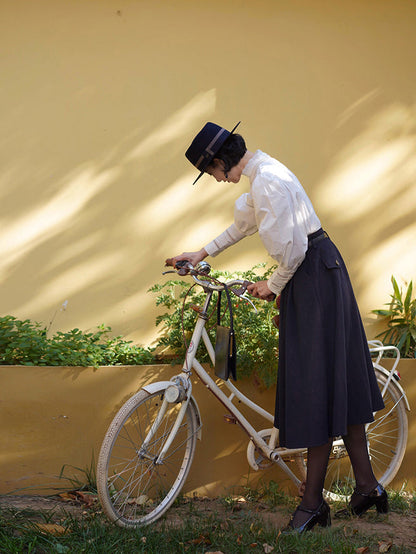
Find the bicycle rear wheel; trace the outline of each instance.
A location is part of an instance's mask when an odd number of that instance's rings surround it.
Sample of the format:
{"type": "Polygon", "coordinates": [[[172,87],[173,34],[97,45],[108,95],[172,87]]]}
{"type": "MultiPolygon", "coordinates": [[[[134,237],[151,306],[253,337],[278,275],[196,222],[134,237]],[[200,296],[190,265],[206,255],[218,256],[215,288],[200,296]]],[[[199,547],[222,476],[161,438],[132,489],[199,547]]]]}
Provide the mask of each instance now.
{"type": "Polygon", "coordinates": [[[198,419],[194,404],[190,402],[174,439],[162,461],[158,459],[167,438],[177,418],[181,404],[168,404],[167,409],[155,430],[154,424],[163,402],[165,388],[158,392],[151,394],[144,390],[139,391],[123,405],[112,422],[103,441],[97,464],[97,484],[100,501],[107,516],[121,527],[134,527],[150,524],[163,515],[172,504],[183,486],[191,466],[195,450],[198,419]],[[153,425],[151,441],[145,442],[153,425]]]}
{"type": "MultiPolygon", "coordinates": [[[[401,392],[392,380],[388,386],[383,398],[385,405],[384,409],[375,413],[375,420],[366,425],[367,443],[373,470],[378,481],[385,486],[392,481],[401,465],[407,444],[408,424],[405,404],[401,396],[401,392]]],[[[334,500],[344,500],[352,494],[355,484],[354,476],[347,451],[341,437],[335,437],[331,452],[324,486],[327,498],[334,500]]],[[[376,378],[381,391],[386,383],[387,378],[382,372],[375,368],[376,378]]],[[[306,477],[306,457],[299,456],[297,461],[303,469],[306,477]]]]}

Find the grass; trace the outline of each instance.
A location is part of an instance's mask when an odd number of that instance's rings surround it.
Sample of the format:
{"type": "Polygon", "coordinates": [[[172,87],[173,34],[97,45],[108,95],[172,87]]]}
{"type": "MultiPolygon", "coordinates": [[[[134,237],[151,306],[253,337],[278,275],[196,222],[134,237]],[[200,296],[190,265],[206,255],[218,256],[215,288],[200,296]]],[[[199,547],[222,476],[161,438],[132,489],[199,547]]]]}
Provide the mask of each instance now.
{"type": "Polygon", "coordinates": [[[225,496],[221,499],[225,506],[233,509],[242,497],[246,501],[253,503],[262,502],[266,504],[268,508],[274,508],[278,506],[288,506],[290,514],[296,507],[299,499],[292,496],[288,496],[281,488],[278,483],[272,480],[266,481],[260,479],[255,489],[250,486],[243,486],[240,493],[225,496]]]}
{"type": "Polygon", "coordinates": [[[80,521],[70,518],[60,524],[66,530],[65,534],[54,536],[50,533],[42,532],[42,524],[29,524],[15,513],[10,513],[1,515],[0,524],[0,541],[2,551],[12,554],[24,552],[41,553],[47,552],[70,553],[123,553],[138,552],[157,553],[166,552],[170,553],[220,551],[227,553],[263,552],[267,550],[266,545],[275,552],[353,552],[361,546],[374,547],[377,543],[374,538],[359,535],[347,536],[342,530],[319,531],[300,537],[293,535],[279,537],[275,530],[265,528],[260,520],[250,517],[227,517],[225,520],[214,515],[202,516],[191,521],[186,519],[182,527],[170,527],[163,523],[140,530],[124,530],[109,524],[99,518],[89,518],[80,521]]]}
{"type": "Polygon", "coordinates": [[[80,468],[76,466],[65,464],[62,466],[59,478],[67,481],[71,489],[82,491],[87,491],[97,493],[96,465],[94,452],[92,452],[91,463],[85,468],[80,468]],[[68,471],[72,471],[70,475],[66,474],[68,471]]]}
{"type": "MultiPolygon", "coordinates": [[[[186,553],[221,552],[226,554],[277,552],[295,553],[328,552],[345,554],[359,551],[380,552],[380,536],[361,534],[348,518],[340,525],[327,529],[317,529],[301,536],[294,534],[285,535],[265,523],[257,511],[259,503],[269,507],[279,503],[278,509],[288,520],[294,500],[281,494],[276,484],[272,483],[244,496],[245,504],[244,510],[236,510],[235,498],[229,496],[218,503],[219,512],[205,510],[201,501],[182,499],[172,510],[178,510],[180,523],[175,525],[163,519],[152,526],[134,530],[122,529],[108,522],[100,511],[86,510],[81,518],[58,512],[4,509],[0,511],[0,552],[9,554],[26,553],[38,554],[51,553],[112,553],[186,553]]],[[[404,494],[389,491],[391,510],[401,514],[408,513],[414,514],[416,510],[415,494],[404,494]]],[[[388,550],[392,553],[413,552],[393,545],[388,550]]],[[[380,520],[385,521],[385,515],[380,520]]]]}

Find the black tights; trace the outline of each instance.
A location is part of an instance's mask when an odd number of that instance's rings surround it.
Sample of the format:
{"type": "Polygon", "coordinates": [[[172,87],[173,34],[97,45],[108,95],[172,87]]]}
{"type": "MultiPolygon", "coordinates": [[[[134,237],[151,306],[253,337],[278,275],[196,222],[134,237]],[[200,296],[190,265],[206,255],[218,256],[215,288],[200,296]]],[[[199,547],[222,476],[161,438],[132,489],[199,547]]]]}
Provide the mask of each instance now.
{"type": "MultiPolygon", "coordinates": [[[[365,424],[347,426],[347,435],[343,436],[343,440],[349,456],[354,473],[356,486],[355,490],[359,493],[367,494],[373,490],[377,484],[377,480],[373,472],[368,452],[366,435],[365,430],[365,424]]],[[[360,495],[354,493],[351,498],[351,503],[353,507],[360,499],[360,495]]]]}
{"type": "MultiPolygon", "coordinates": [[[[360,424],[348,426],[347,431],[347,435],[343,436],[343,440],[350,458],[356,482],[356,491],[363,493],[368,493],[377,485],[377,481],[374,475],[368,453],[365,430],[365,426],[360,424]]],[[[315,447],[308,448],[307,476],[302,501],[300,506],[313,511],[319,507],[323,499],[322,495],[329,457],[332,446],[332,437],[326,444],[315,447]]],[[[311,515],[301,511],[297,511],[295,515],[294,524],[297,526],[302,525],[311,515]]],[[[359,496],[353,494],[351,501],[352,505],[359,500],[359,496]]]]}

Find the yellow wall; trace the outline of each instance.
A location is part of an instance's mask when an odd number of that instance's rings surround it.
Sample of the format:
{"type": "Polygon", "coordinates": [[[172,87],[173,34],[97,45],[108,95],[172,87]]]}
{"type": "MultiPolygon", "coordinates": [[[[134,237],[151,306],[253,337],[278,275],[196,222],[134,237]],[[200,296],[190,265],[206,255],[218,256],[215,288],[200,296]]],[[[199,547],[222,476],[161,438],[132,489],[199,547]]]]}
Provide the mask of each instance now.
{"type": "MultiPolygon", "coordinates": [[[[153,381],[167,380],[180,371],[180,367],[160,366],[88,368],[55,368],[0,366],[0,379],[7,391],[7,396],[0,404],[0,440],[3,446],[0,455],[0,494],[11,493],[48,493],[71,486],[69,480],[59,479],[62,467],[64,476],[85,480],[84,470],[90,467],[93,457],[97,462],[100,446],[107,428],[121,404],[145,384],[153,381]]],[[[229,493],[238,485],[243,485],[256,478],[249,469],[245,453],[249,439],[238,426],[225,423],[223,417],[227,412],[199,382],[194,381],[193,392],[201,413],[202,423],[202,439],[198,442],[194,462],[184,490],[197,492],[202,495],[213,495],[229,493]]],[[[254,400],[273,412],[275,390],[262,393],[247,382],[242,388],[254,400]]],[[[258,429],[269,428],[270,424],[258,416],[253,419],[258,429]]],[[[274,467],[273,477],[289,484],[282,472],[274,467]]]]}
{"type": "MultiPolygon", "coordinates": [[[[49,493],[72,486],[68,480],[58,478],[64,465],[64,476],[86,481],[84,470],[91,466],[93,454],[96,462],[102,440],[110,422],[123,402],[146,383],[170,378],[179,371],[179,367],[161,366],[90,368],[53,368],[0,366],[0,380],[4,394],[0,403],[0,493],[49,493]]],[[[293,484],[278,467],[257,473],[250,469],[246,457],[248,438],[238,426],[225,423],[223,417],[227,412],[201,384],[194,381],[193,393],[200,409],[202,422],[202,440],[197,443],[195,458],[183,492],[196,492],[201,495],[224,495],[241,491],[241,486],[248,485],[254,488],[259,479],[267,484],[270,479],[277,480],[285,490],[296,493],[293,484]]],[[[416,404],[415,361],[403,360],[399,367],[402,377],[402,383],[413,411],[408,412],[409,436],[405,456],[398,474],[390,486],[398,489],[407,484],[408,491],[416,487],[416,417],[414,409],[416,404]]],[[[261,392],[249,381],[237,384],[248,397],[274,413],[275,390],[261,392]]],[[[259,430],[271,426],[257,415],[252,423],[259,430]]],[[[253,413],[243,408],[243,413],[252,418],[253,413]]]]}
{"type": "MultiPolygon", "coordinates": [[[[231,222],[233,200],[248,188],[246,183],[230,187],[203,179],[194,187],[190,186],[196,174],[183,156],[192,136],[209,119],[230,127],[242,119],[241,130],[251,149],[261,148],[287,164],[299,177],[312,199],[326,229],[341,248],[349,266],[363,316],[386,301],[390,288],[390,274],[407,279],[415,277],[416,203],[414,53],[416,49],[416,4],[411,0],[354,0],[340,3],[321,0],[277,0],[192,2],[188,0],[13,0],[0,0],[0,103],[1,117],[0,140],[0,313],[51,322],[53,329],[88,328],[103,323],[143,344],[154,338],[155,299],[145,291],[155,282],[161,282],[162,260],[183,250],[199,248],[231,222]]],[[[256,237],[247,239],[214,261],[215,267],[244,269],[267,257],[256,237]]]]}

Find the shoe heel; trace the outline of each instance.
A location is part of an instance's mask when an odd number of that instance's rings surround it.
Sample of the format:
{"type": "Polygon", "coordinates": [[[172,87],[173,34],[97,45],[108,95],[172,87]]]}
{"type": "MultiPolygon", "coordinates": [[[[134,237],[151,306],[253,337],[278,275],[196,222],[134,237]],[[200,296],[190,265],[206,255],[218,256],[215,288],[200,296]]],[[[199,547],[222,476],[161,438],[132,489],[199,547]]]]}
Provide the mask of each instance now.
{"type": "Polygon", "coordinates": [[[331,517],[329,513],[326,517],[322,518],[323,519],[319,522],[320,526],[325,527],[330,527],[331,525],[331,517]]]}
{"type": "Polygon", "coordinates": [[[329,507],[326,506],[327,508],[320,516],[317,522],[321,527],[327,527],[331,526],[331,516],[330,512],[329,507]]]}
{"type": "Polygon", "coordinates": [[[386,497],[382,497],[375,502],[375,505],[378,513],[380,514],[384,514],[388,513],[389,509],[388,505],[388,501],[387,496],[386,497]]]}

